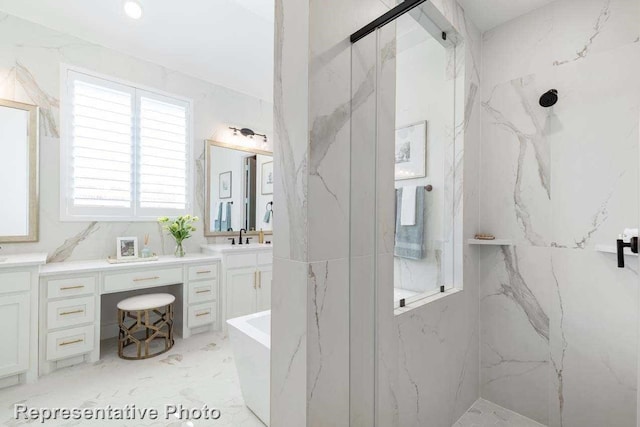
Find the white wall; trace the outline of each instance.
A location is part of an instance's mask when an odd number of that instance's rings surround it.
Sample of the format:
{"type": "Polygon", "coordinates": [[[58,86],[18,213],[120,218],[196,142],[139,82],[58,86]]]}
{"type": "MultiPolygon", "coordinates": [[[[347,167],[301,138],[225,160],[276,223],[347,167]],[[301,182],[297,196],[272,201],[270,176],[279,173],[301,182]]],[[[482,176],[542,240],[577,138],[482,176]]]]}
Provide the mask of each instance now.
{"type": "MultiPolygon", "coordinates": [[[[226,133],[228,125],[243,125],[271,135],[273,110],[271,104],[171,70],[49,29],[0,12],[0,97],[35,104],[41,108],[40,149],[40,222],[40,239],[39,243],[3,245],[3,251],[12,252],[46,251],[52,261],[101,258],[114,254],[116,236],[133,235],[142,238],[146,232],[151,235],[150,247],[158,253],[172,253],[174,245],[170,237],[164,236],[156,223],[63,223],[59,221],[59,150],[60,124],[59,109],[60,87],[60,63],[66,63],[192,99],[194,100],[194,130],[193,135],[195,182],[195,214],[204,218],[204,140],[220,137],[226,133]]],[[[199,244],[204,243],[201,222],[196,233],[187,243],[187,251],[199,251],[199,244]]]]}

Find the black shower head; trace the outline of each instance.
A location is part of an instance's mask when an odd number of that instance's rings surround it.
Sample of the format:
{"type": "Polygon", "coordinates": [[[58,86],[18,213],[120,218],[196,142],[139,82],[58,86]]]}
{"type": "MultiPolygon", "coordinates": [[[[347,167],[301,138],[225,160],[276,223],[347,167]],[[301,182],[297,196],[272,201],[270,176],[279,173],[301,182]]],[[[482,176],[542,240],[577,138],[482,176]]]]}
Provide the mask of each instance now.
{"type": "Polygon", "coordinates": [[[552,89],[544,93],[540,98],[539,103],[541,106],[546,108],[555,105],[558,100],[558,92],[556,89],[552,89]]]}

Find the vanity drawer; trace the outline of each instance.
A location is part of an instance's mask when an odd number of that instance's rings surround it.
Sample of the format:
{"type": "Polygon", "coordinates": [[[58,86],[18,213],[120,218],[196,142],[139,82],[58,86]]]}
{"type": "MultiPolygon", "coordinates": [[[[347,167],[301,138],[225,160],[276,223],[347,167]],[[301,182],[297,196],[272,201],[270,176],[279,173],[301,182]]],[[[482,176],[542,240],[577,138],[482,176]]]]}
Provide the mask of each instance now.
{"type": "Polygon", "coordinates": [[[273,262],[273,254],[272,250],[267,252],[259,252],[257,255],[258,259],[257,261],[258,265],[271,265],[273,262]]]}
{"type": "Polygon", "coordinates": [[[94,337],[95,331],[93,325],[47,333],[47,346],[46,359],[49,361],[57,360],[89,352],[93,350],[94,344],[94,337]]]}
{"type": "Polygon", "coordinates": [[[50,301],[47,306],[47,325],[48,329],[53,329],[65,327],[74,326],[85,323],[94,322],[95,312],[95,296],[62,300],[56,301],[50,301]]]}
{"type": "Polygon", "coordinates": [[[227,255],[225,261],[227,269],[237,268],[252,267],[256,265],[257,260],[257,256],[254,252],[250,254],[233,254],[227,255]]]}
{"type": "Polygon", "coordinates": [[[132,272],[105,275],[104,280],[104,291],[108,293],[139,288],[143,288],[183,283],[182,267],[175,268],[154,270],[144,270],[132,272]]]}
{"type": "Polygon", "coordinates": [[[212,279],[217,278],[217,265],[209,265],[193,266],[189,267],[188,272],[189,280],[212,279]]]}
{"type": "Polygon", "coordinates": [[[215,302],[210,302],[208,303],[200,304],[188,307],[188,327],[192,328],[205,325],[214,323],[216,319],[216,311],[215,302]]]}
{"type": "Polygon", "coordinates": [[[188,303],[191,304],[214,300],[217,299],[217,280],[213,280],[192,282],[189,285],[189,290],[188,303]]]}
{"type": "Polygon", "coordinates": [[[49,280],[47,288],[48,294],[48,298],[51,299],[65,297],[85,295],[92,295],[95,293],[96,285],[96,277],[78,277],[76,278],[67,278],[63,279],[49,280]]]}
{"type": "Polygon", "coordinates": [[[0,294],[5,293],[25,291],[29,291],[31,283],[31,273],[26,271],[18,271],[14,272],[0,273],[0,294]]]}

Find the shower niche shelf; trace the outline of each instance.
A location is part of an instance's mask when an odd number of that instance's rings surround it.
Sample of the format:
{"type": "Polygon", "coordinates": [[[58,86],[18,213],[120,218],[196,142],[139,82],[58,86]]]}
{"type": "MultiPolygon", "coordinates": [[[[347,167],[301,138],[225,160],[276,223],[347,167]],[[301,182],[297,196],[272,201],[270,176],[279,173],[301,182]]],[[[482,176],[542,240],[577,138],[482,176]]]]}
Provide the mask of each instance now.
{"type": "Polygon", "coordinates": [[[487,246],[512,246],[513,242],[509,239],[502,239],[486,240],[472,239],[468,239],[467,242],[468,245],[487,246]]]}

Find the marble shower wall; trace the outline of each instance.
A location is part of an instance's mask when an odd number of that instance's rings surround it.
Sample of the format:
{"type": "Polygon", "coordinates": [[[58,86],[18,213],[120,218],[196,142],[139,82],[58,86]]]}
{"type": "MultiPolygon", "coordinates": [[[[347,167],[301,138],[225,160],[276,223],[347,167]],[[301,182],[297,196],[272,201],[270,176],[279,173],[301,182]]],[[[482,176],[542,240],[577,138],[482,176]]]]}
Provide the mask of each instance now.
{"type": "MultiPolygon", "coordinates": [[[[169,237],[165,238],[156,223],[59,222],[59,169],[61,64],[67,64],[190,98],[194,100],[193,165],[195,178],[194,213],[202,218],[204,213],[204,140],[214,137],[229,124],[243,125],[263,130],[271,136],[273,125],[272,120],[273,108],[271,103],[185,75],[149,62],[135,58],[0,12],[0,97],[35,104],[41,108],[40,127],[40,239],[38,243],[15,244],[3,244],[2,252],[11,253],[39,251],[48,252],[50,262],[82,259],[103,258],[114,253],[116,236],[133,235],[142,240],[145,233],[151,234],[151,248],[158,253],[173,253],[173,243],[169,237]]],[[[199,244],[207,242],[200,230],[187,244],[187,251],[199,251],[199,244]]]]}
{"type": "Polygon", "coordinates": [[[480,206],[480,230],[515,241],[515,247],[480,248],[481,306],[481,397],[553,427],[636,426],[638,259],[627,257],[627,268],[617,270],[615,256],[594,251],[597,244],[611,245],[624,227],[638,227],[638,119],[640,111],[640,51],[639,34],[640,4],[637,0],[560,0],[484,33],[482,55],[482,158],[480,206]],[[559,90],[559,102],[550,110],[538,106],[539,96],[551,88],[559,90]]]}

